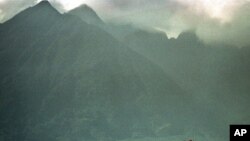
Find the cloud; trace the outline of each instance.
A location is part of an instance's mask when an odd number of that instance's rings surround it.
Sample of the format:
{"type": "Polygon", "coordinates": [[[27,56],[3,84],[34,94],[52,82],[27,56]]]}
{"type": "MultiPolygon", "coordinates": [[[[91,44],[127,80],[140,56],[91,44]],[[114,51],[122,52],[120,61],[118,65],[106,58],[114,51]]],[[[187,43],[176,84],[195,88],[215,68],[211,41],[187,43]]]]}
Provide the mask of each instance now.
{"type": "Polygon", "coordinates": [[[5,21],[6,20],[7,20],[12,17],[19,12],[24,9],[35,4],[36,2],[36,0],[0,0],[0,23],[5,21]]]}
{"type": "Polygon", "coordinates": [[[249,46],[250,42],[248,38],[250,34],[249,27],[250,26],[249,15],[250,11],[249,6],[250,3],[249,0],[157,0],[153,1],[145,0],[138,0],[134,1],[130,0],[125,1],[123,0],[109,0],[113,7],[111,11],[105,13],[105,9],[99,13],[104,13],[103,15],[108,21],[117,22],[123,22],[132,23],[141,27],[151,27],[165,32],[171,37],[176,37],[182,32],[187,30],[191,30],[195,31],[199,38],[205,42],[209,44],[217,43],[221,43],[240,47],[245,46],[249,46]]]}
{"type": "MultiPolygon", "coordinates": [[[[99,15],[107,22],[124,23],[131,23],[140,27],[153,28],[166,32],[171,37],[177,37],[179,33],[188,30],[194,30],[201,39],[207,43],[221,43],[240,46],[246,46],[250,45],[250,41],[247,39],[249,37],[249,26],[250,0],[49,0],[60,12],[64,12],[78,6],[83,3],[87,3],[96,10],[99,15]]],[[[0,22],[6,20],[25,8],[34,5],[39,0],[0,0],[0,22]]]]}
{"type": "Polygon", "coordinates": [[[232,21],[231,21],[227,23],[221,24],[217,22],[208,21],[205,23],[201,22],[196,25],[196,32],[199,37],[203,40],[208,43],[216,43],[220,42],[225,44],[234,45],[240,47],[249,46],[250,44],[250,39],[249,41],[250,34],[250,30],[249,32],[250,26],[250,20],[249,22],[250,16],[250,3],[243,5],[242,7],[235,12],[233,18],[232,16],[232,21]]]}
{"type": "Polygon", "coordinates": [[[231,17],[235,10],[245,3],[246,0],[240,0],[242,1],[236,0],[174,0],[181,4],[185,6],[186,6],[187,10],[194,13],[206,15],[212,18],[213,18],[223,21],[221,22],[225,22],[230,21],[231,17]]]}
{"type": "Polygon", "coordinates": [[[92,3],[94,3],[98,0],[49,0],[55,7],[59,8],[60,11],[63,12],[71,10],[83,4],[87,4],[91,6],[94,4],[92,3]]]}

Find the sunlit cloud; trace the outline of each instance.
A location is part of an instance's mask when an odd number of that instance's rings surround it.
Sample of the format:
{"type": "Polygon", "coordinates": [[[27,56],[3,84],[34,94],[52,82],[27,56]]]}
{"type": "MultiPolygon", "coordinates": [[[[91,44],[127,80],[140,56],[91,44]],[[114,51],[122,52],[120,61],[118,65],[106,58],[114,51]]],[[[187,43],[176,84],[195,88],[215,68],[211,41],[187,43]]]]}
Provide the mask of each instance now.
{"type": "Polygon", "coordinates": [[[60,3],[65,11],[68,11],[80,6],[80,5],[85,4],[91,5],[93,2],[93,0],[92,1],[90,0],[51,0],[51,1],[56,3],[60,3]]]}
{"type": "Polygon", "coordinates": [[[188,10],[196,14],[204,14],[212,18],[220,20],[222,22],[230,22],[235,11],[236,10],[241,6],[247,2],[249,1],[247,0],[173,0],[178,2],[181,4],[186,6],[187,10],[188,10]]]}

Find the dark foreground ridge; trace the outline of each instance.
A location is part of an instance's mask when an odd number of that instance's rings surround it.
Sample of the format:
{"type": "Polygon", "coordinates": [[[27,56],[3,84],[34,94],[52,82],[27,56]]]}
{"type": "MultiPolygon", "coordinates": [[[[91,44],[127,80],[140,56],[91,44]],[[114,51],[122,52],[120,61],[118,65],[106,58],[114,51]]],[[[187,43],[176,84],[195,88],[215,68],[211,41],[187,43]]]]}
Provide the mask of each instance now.
{"type": "MultiPolygon", "coordinates": [[[[183,132],[180,128],[186,118],[193,115],[187,110],[193,106],[190,102],[190,97],[168,76],[157,66],[147,59],[139,55],[119,42],[106,32],[92,25],[87,24],[74,16],[60,14],[46,1],[42,1],[41,3],[22,12],[7,22],[0,26],[0,36],[5,38],[0,38],[0,64],[1,68],[0,73],[0,97],[1,101],[0,110],[0,138],[5,141],[22,140],[28,141],[83,140],[113,140],[145,136],[164,136],[183,132]],[[161,127],[170,123],[172,128],[161,127]]],[[[190,120],[190,124],[185,124],[185,128],[192,124],[190,120]]]]}
{"type": "Polygon", "coordinates": [[[80,141],[85,140],[89,141],[142,140],[148,140],[181,141],[190,139],[197,140],[228,141],[229,124],[238,123],[250,123],[249,115],[250,69],[249,59],[250,55],[250,48],[233,48],[222,45],[208,46],[201,42],[193,32],[184,32],[176,39],[168,39],[164,33],[139,30],[129,25],[118,25],[100,24],[100,19],[92,9],[83,5],[76,10],[76,14],[60,14],[48,1],[44,1],[23,11],[10,20],[0,25],[0,140],[9,141],[17,140],[34,141],[66,141],[71,140],[80,141]]]}

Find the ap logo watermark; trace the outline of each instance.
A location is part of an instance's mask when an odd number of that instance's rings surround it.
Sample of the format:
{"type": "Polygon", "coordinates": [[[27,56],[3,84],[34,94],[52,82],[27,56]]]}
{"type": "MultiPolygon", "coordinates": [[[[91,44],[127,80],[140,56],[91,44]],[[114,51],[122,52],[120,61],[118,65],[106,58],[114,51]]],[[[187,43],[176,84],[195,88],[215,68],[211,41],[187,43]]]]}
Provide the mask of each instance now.
{"type": "Polygon", "coordinates": [[[250,141],[250,125],[230,125],[230,141],[250,141]]]}

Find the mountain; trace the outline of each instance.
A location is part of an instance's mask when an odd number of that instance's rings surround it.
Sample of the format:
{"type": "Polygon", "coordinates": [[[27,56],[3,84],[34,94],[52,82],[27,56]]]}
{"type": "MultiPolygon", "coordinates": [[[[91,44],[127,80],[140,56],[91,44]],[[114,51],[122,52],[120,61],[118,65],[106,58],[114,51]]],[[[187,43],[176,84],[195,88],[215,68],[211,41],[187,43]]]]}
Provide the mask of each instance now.
{"type": "Polygon", "coordinates": [[[224,45],[208,45],[199,40],[195,33],[191,31],[181,33],[177,39],[169,39],[165,38],[159,33],[152,33],[144,31],[138,31],[128,35],[125,39],[123,43],[129,43],[130,48],[144,56],[159,66],[180,86],[187,92],[191,93],[197,103],[201,106],[211,110],[216,117],[216,121],[206,122],[211,124],[206,127],[211,127],[211,132],[216,130],[217,134],[222,133],[221,136],[227,136],[228,131],[227,126],[233,123],[250,123],[248,118],[250,114],[247,110],[249,106],[250,80],[249,81],[250,73],[250,61],[249,63],[250,55],[249,47],[242,48],[232,47],[224,45]],[[211,123],[218,126],[213,128],[211,123]]]}
{"type": "Polygon", "coordinates": [[[92,8],[85,4],[82,5],[68,12],[68,14],[76,16],[80,18],[84,21],[89,24],[100,25],[104,24],[104,22],[102,20],[92,8]]]}
{"type": "Polygon", "coordinates": [[[85,22],[89,24],[97,26],[102,29],[109,33],[110,34],[118,40],[120,41],[124,39],[124,37],[133,32],[138,29],[137,28],[132,26],[132,25],[127,24],[123,25],[119,25],[111,23],[108,23],[104,22],[92,8],[85,4],[82,5],[66,13],[72,15],[73,15],[79,18],[85,22]]]}
{"type": "Polygon", "coordinates": [[[35,141],[76,140],[74,141],[87,140],[116,140],[128,138],[166,136],[181,134],[195,122],[198,117],[194,114],[197,110],[197,106],[192,101],[192,97],[180,87],[165,73],[156,65],[146,58],[133,51],[114,38],[108,33],[94,25],[88,24],[77,17],[67,14],[62,15],[55,10],[49,2],[43,1],[34,7],[28,8],[0,26],[0,50],[0,100],[0,140],[9,141],[18,140],[35,141]],[[185,121],[194,117],[188,122],[185,121]]]}
{"type": "Polygon", "coordinates": [[[137,46],[138,44],[138,48],[141,47],[142,47],[143,50],[145,48],[154,50],[154,48],[163,47],[164,47],[169,44],[169,40],[165,33],[159,32],[153,32],[142,30],[135,30],[137,31],[133,32],[125,37],[124,42],[128,42],[130,46],[137,46]]]}

